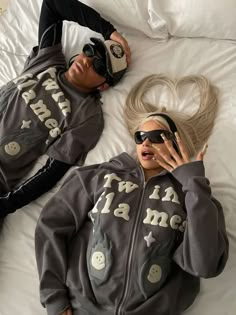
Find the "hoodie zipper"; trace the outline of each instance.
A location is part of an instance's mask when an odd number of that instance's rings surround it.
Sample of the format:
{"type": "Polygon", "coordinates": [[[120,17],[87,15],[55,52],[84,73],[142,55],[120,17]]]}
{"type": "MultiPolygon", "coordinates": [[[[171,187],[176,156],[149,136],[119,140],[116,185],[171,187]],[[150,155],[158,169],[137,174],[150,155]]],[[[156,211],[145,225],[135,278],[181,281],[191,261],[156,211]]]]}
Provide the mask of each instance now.
{"type": "Polygon", "coordinates": [[[143,182],[142,192],[140,200],[140,205],[138,208],[138,214],[135,221],[133,226],[133,230],[132,237],[129,250],[129,256],[126,269],[125,282],[125,286],[124,288],[122,297],[118,306],[116,314],[118,315],[122,315],[122,308],[126,301],[128,291],[129,287],[130,279],[130,272],[132,264],[133,258],[134,245],[135,243],[137,233],[140,219],[142,213],[141,210],[142,205],[144,196],[145,188],[146,185],[145,180],[144,173],[141,167],[140,168],[142,174],[143,182]]]}

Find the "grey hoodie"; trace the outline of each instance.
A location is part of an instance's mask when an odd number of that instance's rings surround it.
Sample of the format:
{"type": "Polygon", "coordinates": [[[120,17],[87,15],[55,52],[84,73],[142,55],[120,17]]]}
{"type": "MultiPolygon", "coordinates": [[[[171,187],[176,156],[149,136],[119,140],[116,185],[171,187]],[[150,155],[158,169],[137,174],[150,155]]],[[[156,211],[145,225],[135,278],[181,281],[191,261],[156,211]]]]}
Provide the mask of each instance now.
{"type": "Polygon", "coordinates": [[[226,234],[223,212],[220,204],[212,197],[209,182],[204,174],[203,162],[192,162],[179,167],[171,173],[164,171],[160,174],[151,178],[145,183],[142,168],[128,154],[124,153],[106,163],[76,169],[60,190],[47,204],[43,210],[37,225],[35,237],[36,255],[40,279],[40,288],[41,302],[47,309],[48,315],[58,315],[71,306],[74,315],[142,315],[146,314],[171,315],[181,314],[194,300],[199,290],[199,279],[217,276],[223,269],[228,257],[228,240],[226,234]]]}

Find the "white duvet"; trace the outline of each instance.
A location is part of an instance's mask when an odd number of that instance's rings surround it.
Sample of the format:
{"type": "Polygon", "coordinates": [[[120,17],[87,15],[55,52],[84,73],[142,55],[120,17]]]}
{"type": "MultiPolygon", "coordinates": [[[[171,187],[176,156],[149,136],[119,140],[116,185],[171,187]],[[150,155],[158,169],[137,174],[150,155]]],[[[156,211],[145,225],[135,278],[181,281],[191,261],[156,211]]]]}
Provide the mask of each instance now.
{"type": "MultiPolygon", "coordinates": [[[[192,315],[234,315],[236,311],[236,167],[235,159],[236,153],[236,24],[235,20],[236,6],[234,0],[226,0],[224,7],[212,0],[181,0],[152,0],[123,0],[105,1],[86,0],[82,1],[92,5],[122,31],[128,40],[132,51],[132,63],[124,79],[119,85],[103,93],[103,106],[105,121],[105,128],[99,143],[88,155],[86,164],[102,162],[123,151],[133,154],[135,149],[133,142],[129,135],[123,120],[123,109],[126,96],[132,86],[144,76],[154,73],[164,73],[174,77],[192,74],[201,74],[206,76],[218,87],[220,108],[212,135],[209,140],[209,146],[205,159],[206,172],[211,182],[213,193],[223,205],[230,244],[230,256],[224,272],[217,278],[202,280],[201,291],[195,302],[185,314],[192,315]],[[211,10],[204,10],[208,6],[211,10]]],[[[55,188],[15,213],[7,217],[0,235],[0,315],[42,315],[47,313],[40,304],[38,290],[39,285],[34,252],[34,231],[37,219],[43,206],[59,187],[60,182],[55,188]]],[[[41,0],[7,0],[0,0],[0,86],[21,72],[24,61],[32,46],[37,44],[37,26],[41,0]]],[[[81,46],[94,33],[75,24],[65,23],[63,43],[67,57],[80,50],[81,46]]],[[[196,91],[190,85],[179,99],[178,110],[192,111],[197,105],[196,91]]],[[[166,94],[158,88],[146,95],[153,102],[160,102],[170,107],[175,106],[166,94]]],[[[42,165],[46,157],[40,158],[33,172],[42,165]]]]}

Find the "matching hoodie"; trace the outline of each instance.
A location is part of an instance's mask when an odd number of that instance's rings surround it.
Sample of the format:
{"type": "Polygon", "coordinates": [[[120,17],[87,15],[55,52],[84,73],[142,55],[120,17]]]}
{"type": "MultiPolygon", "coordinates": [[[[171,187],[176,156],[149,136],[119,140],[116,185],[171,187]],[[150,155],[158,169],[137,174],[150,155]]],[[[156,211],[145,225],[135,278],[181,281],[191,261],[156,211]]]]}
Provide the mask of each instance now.
{"type": "Polygon", "coordinates": [[[217,276],[223,269],[228,257],[228,243],[223,212],[220,203],[212,197],[209,181],[205,176],[203,163],[199,161],[192,162],[179,167],[171,173],[164,171],[145,182],[143,170],[139,164],[125,152],[107,162],[74,170],[57,194],[48,202],[42,212],[37,225],[35,237],[36,255],[40,279],[40,295],[42,304],[47,308],[48,315],[59,315],[69,307],[73,309],[73,315],[156,315],[179,315],[192,304],[199,290],[199,277],[207,278],[217,276]]]}

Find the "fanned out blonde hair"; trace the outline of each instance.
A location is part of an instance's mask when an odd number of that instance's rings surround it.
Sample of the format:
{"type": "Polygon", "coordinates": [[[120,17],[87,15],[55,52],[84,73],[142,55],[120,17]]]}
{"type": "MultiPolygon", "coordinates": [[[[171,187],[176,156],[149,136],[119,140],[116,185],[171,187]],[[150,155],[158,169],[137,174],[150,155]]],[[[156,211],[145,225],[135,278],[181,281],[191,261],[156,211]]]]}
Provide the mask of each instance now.
{"type": "Polygon", "coordinates": [[[156,113],[165,113],[175,122],[179,135],[183,142],[190,157],[199,152],[207,141],[211,133],[218,108],[217,90],[209,81],[206,77],[199,75],[190,75],[174,80],[162,74],[153,74],[144,78],[133,87],[127,96],[124,113],[129,132],[133,136],[134,134],[145,121],[152,120],[156,120],[158,123],[158,118],[154,116],[147,118],[148,115],[156,113]],[[174,102],[178,104],[178,99],[177,92],[179,87],[191,83],[196,84],[200,93],[199,107],[193,115],[188,115],[176,110],[168,110],[162,106],[154,105],[144,101],[144,97],[150,89],[158,85],[166,86],[172,94],[174,102]]]}

